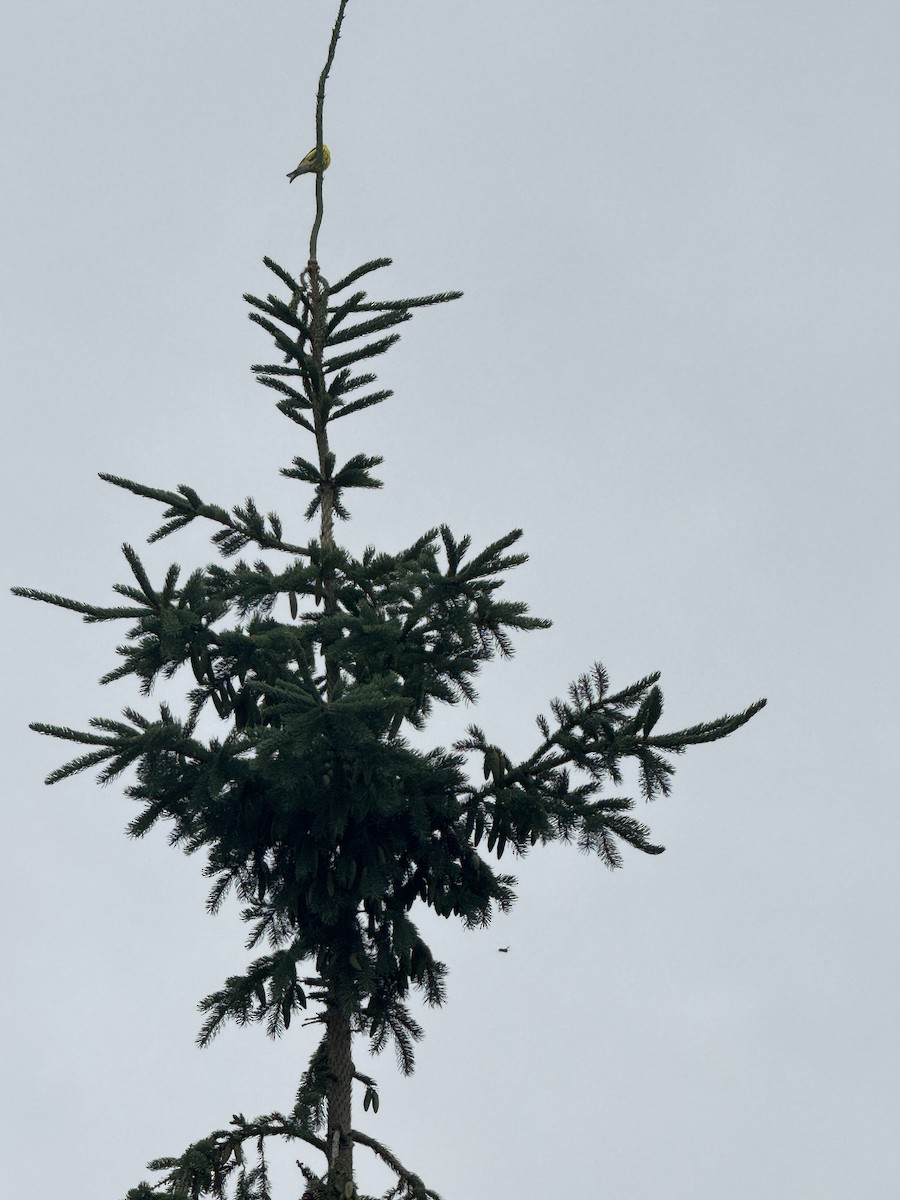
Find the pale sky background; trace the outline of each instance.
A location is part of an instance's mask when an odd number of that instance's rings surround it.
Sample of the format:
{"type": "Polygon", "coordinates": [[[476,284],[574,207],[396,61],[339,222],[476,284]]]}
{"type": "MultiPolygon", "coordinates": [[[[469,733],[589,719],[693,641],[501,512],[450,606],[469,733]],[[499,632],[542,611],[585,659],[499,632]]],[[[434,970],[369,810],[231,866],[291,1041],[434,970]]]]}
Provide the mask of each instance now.
{"type": "MultiPolygon", "coordinates": [[[[333,151],[319,261],[332,279],[373,256],[395,259],[370,292],[392,297],[460,287],[463,301],[417,315],[379,369],[393,400],[337,428],[337,453],[384,453],[383,492],[355,495],[346,544],[398,548],[441,520],[481,545],[522,524],[531,560],[505,588],[555,625],[521,638],[516,659],[483,672],[479,708],[441,712],[432,739],[447,745],[473,719],[517,753],[532,748],[535,714],[597,658],[621,685],[661,669],[669,729],[738,710],[765,694],[770,705],[740,733],[681,759],[672,798],[638,810],[668,851],[660,859],[629,852],[622,872],[558,847],[511,866],[522,882],[516,911],[481,934],[422,918],[450,969],[448,1006],[427,1012],[415,1077],[400,1078],[390,1053],[358,1064],[381,1080],[381,1112],[357,1118],[448,1200],[577,1196],[631,1200],[893,1200],[900,1192],[898,1062],[896,560],[900,278],[900,11],[895,0],[615,0],[351,0],[328,95],[325,136],[333,151]]],[[[99,482],[103,470],[167,488],[184,481],[226,506],[251,493],[301,535],[307,492],[276,472],[308,447],[248,372],[270,343],[246,318],[241,292],[270,290],[263,254],[295,268],[304,263],[313,187],[284,177],[314,141],[314,92],[336,3],[305,0],[242,4],[208,0],[41,0],[8,8],[0,29],[3,463],[6,585],[28,585],[104,603],[127,574],[120,543],[142,544],[160,509],[99,482]]],[[[83,726],[136,700],[132,683],[97,688],[124,630],[12,598],[3,588],[6,890],[2,930],[0,1151],[4,1194],[26,1200],[119,1200],[156,1156],[176,1153],[232,1116],[288,1109],[317,1033],[297,1025],[276,1045],[259,1028],[226,1030],[209,1050],[196,1050],[197,1002],[248,961],[235,908],[207,917],[201,862],[167,848],[164,831],[135,844],[121,833],[134,807],[87,776],[44,789],[68,747],[27,732],[29,719],[83,726]]],[[[188,568],[214,556],[200,529],[143,551],[157,578],[174,558],[188,568]]],[[[303,1191],[294,1161],[303,1148],[279,1157],[280,1200],[303,1191]]],[[[374,1191],[389,1182],[360,1151],[360,1184],[374,1191]]]]}

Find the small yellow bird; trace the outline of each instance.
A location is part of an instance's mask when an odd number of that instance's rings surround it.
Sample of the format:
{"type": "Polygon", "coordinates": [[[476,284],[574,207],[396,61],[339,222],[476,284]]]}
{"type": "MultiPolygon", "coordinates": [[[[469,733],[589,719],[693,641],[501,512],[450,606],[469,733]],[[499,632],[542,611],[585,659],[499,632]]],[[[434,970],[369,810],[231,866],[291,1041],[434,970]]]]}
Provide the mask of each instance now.
{"type": "MultiPolygon", "coordinates": [[[[315,146],[301,161],[297,168],[286,176],[292,182],[298,176],[308,173],[314,173],[318,170],[316,165],[317,157],[317,151],[315,146]]],[[[331,161],[331,154],[328,146],[323,144],[322,149],[322,170],[327,169],[331,161]]]]}

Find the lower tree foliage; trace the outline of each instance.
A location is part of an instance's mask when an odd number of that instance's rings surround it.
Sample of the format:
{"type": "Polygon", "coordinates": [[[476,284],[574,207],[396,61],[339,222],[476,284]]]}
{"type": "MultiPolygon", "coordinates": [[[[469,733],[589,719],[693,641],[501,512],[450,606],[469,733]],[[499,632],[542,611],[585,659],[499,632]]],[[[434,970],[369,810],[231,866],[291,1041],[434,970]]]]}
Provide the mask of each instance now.
{"type": "MultiPolygon", "coordinates": [[[[626,760],[634,760],[645,800],[669,794],[674,757],[691,745],[718,740],[743,725],[765,702],[676,732],[658,732],[663,703],[656,673],[615,689],[596,662],[538,717],[533,750],[517,760],[473,724],[451,748],[417,749],[403,731],[424,729],[434,705],[476,701],[475,680],[484,662],[512,655],[514,634],[549,625],[500,593],[508,571],[526,561],[517,528],[479,551],[444,525],[397,552],[370,547],[358,558],[336,543],[333,522],[348,519],[347,495],[353,488],[378,488],[378,458],[357,452],[340,465],[329,441],[332,424],[388,398],[365,365],[388,350],[414,311],[458,298],[454,292],[397,300],[373,300],[357,285],[390,262],[370,260],[332,285],[320,271],[314,248],[321,217],[322,167],[316,175],[317,211],[308,266],[299,279],[270,259],[263,260],[285,293],[246,297],[253,319],[274,342],[275,361],[253,367],[259,383],[274,393],[280,412],[314,439],[315,455],[295,458],[281,473],[313,489],[305,517],[318,520],[318,537],[288,541],[278,515],[261,512],[252,498],[228,508],[205,501],[187,484],[168,491],[107,474],[107,482],[164,506],[152,543],[199,520],[211,523],[220,560],[186,574],[174,563],[156,584],[132,546],[123,546],[129,581],[113,585],[122,603],[98,605],[24,587],[17,594],[74,611],[88,622],[127,621],[119,662],[101,682],[134,677],[145,697],[160,678],[189,681],[179,713],[163,703],[152,716],[128,707],[120,718],[95,717],[86,731],[37,722],[31,728],[81,747],[77,756],[49,776],[51,783],[95,767],[103,784],[129,773],[124,792],[140,806],[127,831],[138,838],[163,820],[173,845],[204,856],[212,914],[231,891],[241,902],[252,961],[201,1002],[203,1046],[230,1020],[281,1036],[299,1013],[321,1031],[290,1110],[247,1119],[241,1113],[182,1152],[147,1164],[159,1179],[130,1189],[126,1200],[273,1200],[265,1152],[269,1138],[299,1143],[325,1158],[320,1174],[300,1162],[307,1200],[352,1200],[358,1196],[353,1150],[365,1146],[392,1170],[396,1181],[384,1200],[440,1199],[384,1145],[352,1125],[354,1083],[366,1109],[379,1110],[376,1082],[356,1067],[352,1047],[362,1039],[375,1054],[391,1043],[402,1071],[410,1075],[421,1029],[408,1008],[413,988],[432,1006],[444,1002],[445,965],[436,960],[412,918],[417,903],[477,929],[513,904],[515,879],[498,866],[506,851],[523,856],[537,843],[574,842],[612,868],[622,865],[622,845],[659,855],[631,800],[607,789],[621,784],[626,760]],[[202,714],[215,715],[218,736],[199,735],[202,714]]],[[[327,65],[319,84],[317,161],[322,162],[321,106],[346,0],[342,0],[327,65]]]]}

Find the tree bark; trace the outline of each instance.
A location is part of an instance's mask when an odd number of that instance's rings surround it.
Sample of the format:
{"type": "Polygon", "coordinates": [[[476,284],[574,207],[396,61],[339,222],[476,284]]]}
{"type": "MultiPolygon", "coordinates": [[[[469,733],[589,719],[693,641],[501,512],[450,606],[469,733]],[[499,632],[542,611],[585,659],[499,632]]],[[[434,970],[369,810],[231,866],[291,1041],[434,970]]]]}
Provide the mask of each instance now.
{"type": "Polygon", "coordinates": [[[351,1134],[353,1064],[351,1055],[352,1037],[350,1017],[333,1003],[328,1009],[326,1021],[328,1053],[327,1117],[328,1177],[330,1188],[342,1192],[347,1182],[353,1182],[353,1142],[351,1134]]]}

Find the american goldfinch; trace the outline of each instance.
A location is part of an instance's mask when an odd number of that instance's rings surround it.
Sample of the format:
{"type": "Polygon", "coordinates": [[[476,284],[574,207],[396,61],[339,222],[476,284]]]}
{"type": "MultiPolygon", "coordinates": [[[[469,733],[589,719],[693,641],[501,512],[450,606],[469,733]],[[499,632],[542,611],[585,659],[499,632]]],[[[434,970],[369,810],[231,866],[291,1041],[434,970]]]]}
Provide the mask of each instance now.
{"type": "MultiPolygon", "coordinates": [[[[316,165],[317,153],[315,146],[301,161],[297,168],[288,174],[288,179],[292,182],[298,176],[308,173],[315,173],[317,169],[316,165]]],[[[323,144],[322,149],[322,170],[327,169],[330,164],[331,156],[328,146],[323,144]]]]}

